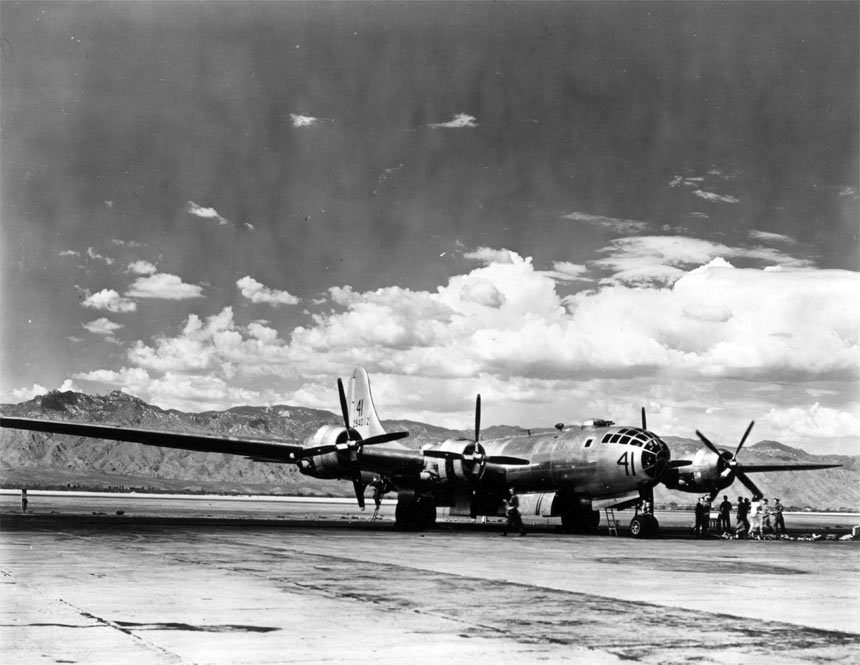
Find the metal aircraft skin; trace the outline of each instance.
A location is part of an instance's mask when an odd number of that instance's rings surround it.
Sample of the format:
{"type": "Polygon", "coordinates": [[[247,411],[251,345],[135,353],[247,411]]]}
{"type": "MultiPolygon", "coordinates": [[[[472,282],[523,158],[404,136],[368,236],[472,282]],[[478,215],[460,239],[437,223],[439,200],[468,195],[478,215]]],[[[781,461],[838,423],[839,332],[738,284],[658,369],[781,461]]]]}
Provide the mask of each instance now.
{"type": "Polygon", "coordinates": [[[740,467],[736,458],[752,424],[734,454],[719,450],[699,433],[709,450],[701,450],[693,460],[672,461],[669,447],[646,427],[644,409],[641,427],[619,427],[608,421],[596,420],[550,433],[480,440],[480,395],[476,405],[475,437],[450,440],[416,449],[401,444],[408,432],[385,432],[374,407],[368,375],[364,368],[357,368],[350,379],[348,398],[339,379],[338,385],[343,426],[324,425],[301,444],[266,439],[232,438],[26,418],[0,417],[0,426],[206,452],[241,455],[259,462],[297,464],[302,473],[319,478],[352,480],[357,500],[363,510],[365,488],[372,482],[382,486],[382,492],[397,492],[396,524],[403,528],[427,528],[436,521],[436,507],[449,507],[451,515],[503,515],[504,501],[510,487],[521,493],[522,510],[541,515],[560,517],[566,531],[587,532],[597,528],[600,508],[637,506],[629,531],[636,536],[655,535],[659,527],[653,515],[653,488],[662,481],[672,489],[698,493],[715,493],[731,484],[736,477],[750,487],[745,472],[825,467],[830,465],[740,467]]]}

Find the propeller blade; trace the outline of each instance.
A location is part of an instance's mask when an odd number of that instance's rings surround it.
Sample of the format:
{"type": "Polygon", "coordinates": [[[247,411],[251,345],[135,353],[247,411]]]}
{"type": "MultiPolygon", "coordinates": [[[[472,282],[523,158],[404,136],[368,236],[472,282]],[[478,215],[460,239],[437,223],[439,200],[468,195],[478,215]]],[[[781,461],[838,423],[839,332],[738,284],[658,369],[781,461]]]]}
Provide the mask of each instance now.
{"type": "Polygon", "coordinates": [[[754,421],[751,421],[744,434],[735,452],[734,457],[736,458],[744,444],[754,424],[754,421]]]}
{"type": "Polygon", "coordinates": [[[692,460],[670,460],[668,468],[675,468],[692,465],[693,464],[692,460]]]}
{"type": "Polygon", "coordinates": [[[409,432],[393,432],[376,435],[360,441],[361,445],[373,445],[401,439],[409,436],[409,432]]]}
{"type": "Polygon", "coordinates": [[[699,430],[695,430],[697,435],[707,447],[719,457],[722,457],[720,452],[699,430]]]}
{"type": "Polygon", "coordinates": [[[481,397],[478,393],[476,400],[475,423],[475,442],[479,441],[480,434],[481,416],[481,397]]]}
{"type": "Polygon", "coordinates": [[[813,470],[841,467],[841,464],[798,464],[796,465],[743,465],[742,469],[746,473],[765,472],[788,471],[813,470]]]}
{"type": "Polygon", "coordinates": [[[304,449],[296,455],[300,458],[305,458],[337,451],[338,447],[334,444],[328,444],[326,445],[304,449]]]}
{"type": "Polygon", "coordinates": [[[736,478],[742,482],[753,494],[759,496],[759,497],[764,496],[762,492],[749,478],[743,471],[738,470],[736,473],[736,478]]]}
{"type": "Polygon", "coordinates": [[[361,472],[357,470],[353,478],[353,484],[357,501],[359,506],[361,510],[365,509],[364,489],[364,485],[361,479],[361,472]]]}
{"type": "Polygon", "coordinates": [[[530,465],[531,461],[520,458],[505,456],[487,456],[487,461],[491,463],[505,465],[530,465]]]}
{"type": "Polygon", "coordinates": [[[338,386],[339,398],[342,414],[344,426],[347,430],[349,436],[351,437],[350,430],[348,407],[342,380],[339,377],[337,381],[338,386]]]}
{"type": "Polygon", "coordinates": [[[646,412],[644,405],[641,409],[641,416],[642,428],[643,430],[647,430],[646,412]]]}
{"type": "Polygon", "coordinates": [[[446,459],[464,459],[463,455],[459,453],[450,451],[434,450],[425,449],[422,451],[425,457],[430,457],[446,459]]]}

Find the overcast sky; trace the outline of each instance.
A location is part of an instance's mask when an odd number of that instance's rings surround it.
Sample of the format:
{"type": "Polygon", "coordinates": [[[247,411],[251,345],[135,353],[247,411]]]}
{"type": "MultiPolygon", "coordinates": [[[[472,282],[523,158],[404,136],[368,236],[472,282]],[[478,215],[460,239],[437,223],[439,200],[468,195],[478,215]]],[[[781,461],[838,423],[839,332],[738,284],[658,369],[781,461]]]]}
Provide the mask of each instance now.
{"type": "Polygon", "coordinates": [[[198,411],[244,404],[294,404],[337,411],[336,378],[366,365],[380,415],[469,428],[475,393],[483,393],[484,423],[541,426],[602,416],[635,425],[640,404],[648,408],[650,428],[664,435],[692,436],[698,427],[719,444],[735,445],[750,419],[758,421],[751,440],[774,439],[815,452],[856,453],[860,428],[860,260],[858,256],[858,99],[858,3],[584,3],[2,2],[0,93],[2,132],[2,401],[16,402],[57,387],[101,394],[118,388],[162,407],[198,411]]]}

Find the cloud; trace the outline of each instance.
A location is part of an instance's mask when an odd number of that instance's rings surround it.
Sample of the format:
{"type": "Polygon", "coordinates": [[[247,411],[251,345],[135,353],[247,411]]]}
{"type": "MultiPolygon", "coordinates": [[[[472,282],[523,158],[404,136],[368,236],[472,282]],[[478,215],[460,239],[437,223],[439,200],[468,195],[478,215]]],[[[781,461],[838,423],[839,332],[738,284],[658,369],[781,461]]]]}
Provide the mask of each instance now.
{"type": "Polygon", "coordinates": [[[750,237],[763,242],[778,243],[790,245],[797,245],[796,241],[791,237],[775,233],[756,230],[755,229],[750,231],[750,237]]]}
{"type": "MultiPolygon", "coordinates": [[[[337,410],[331,378],[362,364],[373,374],[375,392],[385,417],[409,417],[464,427],[477,391],[485,397],[487,422],[505,422],[530,426],[598,415],[635,419],[638,405],[645,401],[657,432],[690,436],[708,408],[723,428],[770,409],[805,408],[806,392],[779,405],[761,398],[763,387],[785,396],[783,388],[812,382],[833,392],[819,397],[822,409],[842,410],[833,402],[860,378],[860,274],[851,271],[784,268],[778,271],[734,267],[720,258],[694,268],[669,266],[677,273],[674,281],[634,288],[619,281],[568,296],[560,295],[555,271],[538,270],[529,258],[512,251],[480,248],[473,253],[483,264],[425,291],[393,287],[358,292],[347,286],[329,289],[331,308],[285,334],[267,322],[236,323],[231,307],[205,319],[192,314],[176,332],[137,342],[126,353],[127,366],[105,376],[89,373],[87,379],[107,381],[164,407],[222,408],[243,403],[298,403],[337,410]]],[[[690,260],[709,256],[714,246],[684,243],[670,246],[672,256],[690,260]]]]}
{"type": "Polygon", "coordinates": [[[740,202],[739,198],[729,195],[722,195],[700,189],[696,189],[691,193],[707,201],[732,204],[736,204],[740,202]]]}
{"type": "Polygon", "coordinates": [[[481,261],[486,264],[497,263],[512,263],[514,253],[506,249],[493,249],[485,247],[481,247],[476,250],[464,253],[464,258],[471,260],[481,261]]]}
{"type": "MultiPolygon", "coordinates": [[[[857,433],[860,429],[860,414],[822,406],[818,401],[811,405],[785,408],[773,408],[760,420],[771,427],[773,436],[779,440],[794,445],[806,445],[812,440],[830,442],[831,452],[837,452],[831,443],[836,441],[842,441],[852,444],[852,449],[856,444],[857,433]]],[[[818,443],[816,452],[821,452],[822,444],[818,443]]]]}
{"type": "Polygon", "coordinates": [[[687,177],[675,175],[669,183],[669,187],[676,188],[679,186],[698,187],[704,182],[704,177],[699,176],[687,177]]]}
{"type": "Polygon", "coordinates": [[[291,113],[290,116],[293,126],[298,128],[301,127],[309,127],[314,126],[319,123],[319,119],[315,117],[304,115],[291,113]]]}
{"type": "Polygon", "coordinates": [[[136,303],[130,299],[124,298],[115,291],[110,289],[104,289],[88,297],[82,302],[82,306],[99,310],[104,310],[117,313],[136,311],[137,307],[136,303]]]}
{"type": "Polygon", "coordinates": [[[442,123],[433,123],[426,125],[429,127],[434,129],[445,128],[453,129],[466,128],[474,128],[478,127],[478,123],[476,121],[476,117],[465,113],[459,113],[450,121],[442,123]]]}
{"type": "Polygon", "coordinates": [[[807,261],[795,258],[769,247],[734,247],[697,238],[673,236],[641,236],[615,239],[601,251],[609,256],[589,263],[591,267],[609,271],[611,275],[604,278],[603,282],[607,284],[618,283],[632,285],[671,285],[684,274],[684,269],[705,264],[722,257],[735,258],[792,268],[808,268],[812,265],[807,261]]]}
{"type": "Polygon", "coordinates": [[[112,336],[115,332],[123,327],[123,325],[114,322],[104,317],[82,325],[85,329],[94,334],[106,336],[112,336]]]}
{"type": "Polygon", "coordinates": [[[858,191],[857,187],[851,186],[844,186],[839,191],[839,197],[846,197],[856,199],[858,198],[858,191]]]}
{"type": "Polygon", "coordinates": [[[93,247],[88,247],[87,251],[87,255],[90,259],[102,261],[108,265],[112,265],[115,260],[109,257],[98,254],[93,247]]]}
{"type": "Polygon", "coordinates": [[[147,276],[137,278],[126,291],[125,295],[132,298],[182,300],[202,297],[202,287],[198,285],[193,285],[182,282],[181,278],[175,275],[164,273],[158,273],[147,276]]]}
{"type": "Polygon", "coordinates": [[[80,252],[72,250],[64,250],[60,252],[59,251],[59,256],[64,256],[62,257],[69,256],[79,257],[81,256],[80,252]]]}
{"type": "Polygon", "coordinates": [[[596,215],[580,212],[573,212],[565,215],[561,218],[573,221],[586,223],[606,229],[615,233],[630,234],[638,232],[647,228],[648,224],[645,222],[627,219],[621,219],[596,215]]]}
{"type": "Polygon", "coordinates": [[[262,303],[274,305],[292,305],[300,303],[300,299],[292,295],[286,291],[276,290],[267,287],[249,276],[245,276],[237,281],[236,284],[240,289],[243,296],[254,303],[262,303]]]}
{"type": "Polygon", "coordinates": [[[151,275],[157,272],[157,269],[155,265],[147,261],[141,260],[137,260],[128,265],[126,272],[139,275],[151,275]]]}
{"type": "Polygon", "coordinates": [[[11,394],[15,402],[28,401],[34,398],[34,397],[47,394],[50,390],[39,384],[35,384],[30,388],[13,389],[11,394]]]}
{"type": "Polygon", "coordinates": [[[228,220],[220,215],[214,208],[201,206],[192,201],[188,201],[186,209],[189,214],[206,219],[210,219],[218,221],[219,225],[225,225],[230,224],[228,220]]]}
{"type": "Polygon", "coordinates": [[[547,271],[546,274],[558,280],[565,281],[589,280],[591,279],[587,276],[588,270],[585,265],[578,264],[574,264],[570,262],[553,262],[553,271],[547,271]]]}

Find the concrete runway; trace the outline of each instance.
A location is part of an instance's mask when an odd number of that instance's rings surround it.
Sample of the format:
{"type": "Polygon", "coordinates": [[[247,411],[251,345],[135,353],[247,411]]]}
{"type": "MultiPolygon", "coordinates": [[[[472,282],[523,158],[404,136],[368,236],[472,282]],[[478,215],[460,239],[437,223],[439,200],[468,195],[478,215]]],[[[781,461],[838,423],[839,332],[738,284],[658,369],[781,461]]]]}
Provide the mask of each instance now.
{"type": "Polygon", "coordinates": [[[231,504],[227,516],[217,513],[217,501],[207,507],[214,517],[187,516],[197,503],[179,499],[141,516],[72,509],[67,498],[66,509],[17,516],[3,500],[0,531],[0,663],[471,663],[751,663],[860,663],[860,549],[857,542],[727,541],[669,537],[648,541],[602,536],[569,536],[535,524],[527,537],[499,538],[498,527],[445,524],[429,533],[399,533],[387,522],[343,518],[343,506],[276,507],[273,519],[251,519],[231,504]]]}

